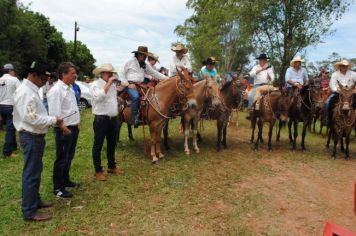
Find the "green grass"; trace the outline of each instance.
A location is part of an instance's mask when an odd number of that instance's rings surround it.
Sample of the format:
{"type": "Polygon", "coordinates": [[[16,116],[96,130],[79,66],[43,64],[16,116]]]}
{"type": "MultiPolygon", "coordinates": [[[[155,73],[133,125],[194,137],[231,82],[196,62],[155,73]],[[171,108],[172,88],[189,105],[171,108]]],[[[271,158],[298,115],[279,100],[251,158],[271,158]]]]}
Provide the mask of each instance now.
{"type": "MultiPolygon", "coordinates": [[[[76,152],[71,171],[72,179],[81,183],[81,187],[73,191],[75,197],[70,200],[55,199],[52,193],[52,171],[55,154],[54,136],[52,129],[46,136],[46,145],[41,186],[41,195],[44,200],[51,200],[55,202],[55,208],[46,211],[53,212],[53,220],[42,223],[27,223],[22,220],[21,211],[21,176],[23,164],[22,153],[16,158],[0,159],[0,235],[102,235],[106,234],[145,235],[255,235],[255,229],[245,222],[249,217],[273,213],[273,207],[267,204],[271,198],[260,189],[241,189],[238,185],[251,178],[271,178],[278,175],[280,171],[262,163],[261,159],[272,160],[276,155],[283,156],[281,163],[293,169],[297,163],[316,164],[336,172],[340,167],[329,159],[330,153],[322,148],[324,140],[313,134],[308,134],[307,141],[308,152],[295,154],[290,152],[285,131],[283,131],[283,141],[273,146],[275,151],[271,154],[266,151],[266,144],[261,145],[261,152],[252,152],[249,142],[248,122],[241,121],[242,130],[229,130],[230,136],[228,143],[230,148],[219,153],[215,151],[216,130],[214,122],[204,122],[203,141],[200,154],[193,154],[188,157],[183,154],[183,138],[178,132],[178,121],[174,121],[170,128],[171,151],[165,152],[166,158],[157,165],[152,165],[148,156],[143,156],[142,128],[134,130],[135,141],[129,142],[127,138],[126,125],[122,128],[122,142],[116,147],[117,164],[126,172],[123,176],[110,176],[107,182],[95,182],[91,153],[93,138],[91,111],[85,111],[82,115],[82,123],[76,152]]],[[[262,229],[267,235],[279,234],[278,225],[270,225],[262,229]]],[[[106,168],[105,149],[102,158],[102,165],[106,168]]],[[[2,142],[4,135],[1,131],[0,139],[2,142]]],[[[145,136],[149,136],[147,126],[145,136]]],[[[354,143],[351,148],[356,149],[354,143]]]]}

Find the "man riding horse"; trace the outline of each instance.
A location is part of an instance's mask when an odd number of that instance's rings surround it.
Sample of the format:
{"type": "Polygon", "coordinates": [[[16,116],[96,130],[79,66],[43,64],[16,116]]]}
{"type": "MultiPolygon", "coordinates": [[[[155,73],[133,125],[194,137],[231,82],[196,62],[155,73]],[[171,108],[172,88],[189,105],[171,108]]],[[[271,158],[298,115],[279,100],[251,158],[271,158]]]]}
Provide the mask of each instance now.
{"type": "Polygon", "coordinates": [[[185,68],[190,73],[192,73],[192,67],[188,57],[186,54],[188,51],[188,50],[184,45],[180,44],[179,44],[175,46],[170,49],[175,52],[175,54],[172,59],[169,70],[169,77],[175,76],[179,73],[177,73],[177,68],[185,68]]]}
{"type": "Polygon", "coordinates": [[[285,77],[287,94],[291,95],[294,94],[295,89],[300,89],[302,88],[304,84],[308,82],[308,76],[307,72],[305,68],[301,67],[301,63],[304,61],[300,56],[296,56],[291,60],[290,65],[290,66],[292,66],[287,69],[285,77]]]}
{"type": "Polygon", "coordinates": [[[136,129],[142,122],[139,118],[140,96],[135,84],[141,84],[144,80],[144,75],[146,74],[150,75],[154,78],[161,80],[168,78],[168,77],[164,75],[153,69],[151,65],[146,63],[145,61],[148,55],[148,48],[145,46],[139,46],[137,50],[131,53],[134,53],[134,57],[128,60],[119,71],[119,80],[121,81],[121,85],[125,87],[126,92],[127,92],[131,99],[132,121],[136,129]]]}

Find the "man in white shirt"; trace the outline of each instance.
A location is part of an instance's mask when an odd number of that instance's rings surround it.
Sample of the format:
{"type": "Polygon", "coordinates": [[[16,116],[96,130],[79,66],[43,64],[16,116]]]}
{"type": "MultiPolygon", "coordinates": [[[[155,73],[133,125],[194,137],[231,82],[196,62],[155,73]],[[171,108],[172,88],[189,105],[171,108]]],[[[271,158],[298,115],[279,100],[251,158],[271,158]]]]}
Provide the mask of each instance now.
{"type": "Polygon", "coordinates": [[[24,153],[24,165],[22,177],[22,210],[24,219],[30,221],[42,221],[51,219],[51,215],[38,212],[39,208],[51,207],[52,203],[46,203],[41,200],[39,192],[43,162],[42,161],[45,145],[45,136],[50,126],[56,124],[63,128],[63,120],[53,116],[48,116],[47,112],[38,93],[39,88],[44,85],[47,80],[46,72],[47,70],[47,65],[39,62],[33,62],[30,68],[28,76],[19,87],[16,91],[14,97],[14,107],[13,118],[14,124],[19,133],[21,147],[24,153]]]}
{"type": "MultiPolygon", "coordinates": [[[[350,88],[354,85],[356,84],[356,74],[355,72],[351,70],[352,66],[352,64],[346,60],[341,61],[334,64],[334,67],[336,71],[332,74],[329,85],[330,91],[331,89],[331,94],[325,102],[325,111],[327,115],[328,113],[327,120],[329,121],[331,120],[334,106],[339,99],[339,87],[338,82],[344,86],[350,88]]],[[[355,110],[356,104],[353,104],[355,110]]]]}
{"type": "Polygon", "coordinates": [[[48,105],[47,94],[54,85],[57,80],[56,77],[56,73],[51,73],[47,75],[47,80],[46,84],[42,87],[43,101],[44,104],[48,112],[48,105]]]}
{"type": "Polygon", "coordinates": [[[144,46],[139,46],[137,51],[133,51],[134,57],[127,61],[119,71],[119,80],[121,81],[121,85],[124,86],[131,99],[132,121],[135,128],[143,122],[139,120],[139,108],[140,98],[139,93],[136,88],[136,83],[142,83],[144,80],[144,73],[150,75],[156,79],[161,80],[168,78],[164,75],[153,69],[151,65],[146,63],[145,61],[148,55],[148,48],[144,46]]]}
{"type": "MultiPolygon", "coordinates": [[[[262,53],[256,58],[259,62],[259,64],[253,67],[249,74],[254,80],[253,85],[254,83],[253,88],[250,93],[248,100],[248,109],[249,113],[252,111],[253,104],[259,99],[263,90],[274,90],[274,86],[273,88],[272,83],[273,82],[275,78],[275,74],[274,73],[273,68],[268,62],[269,56],[268,58],[266,54],[262,53]]],[[[246,119],[250,119],[250,114],[247,115],[246,119]]]]}
{"type": "Polygon", "coordinates": [[[291,67],[288,68],[285,75],[287,94],[291,94],[293,92],[293,88],[296,88],[301,89],[304,84],[308,83],[308,74],[306,69],[301,66],[301,64],[304,60],[299,56],[296,56],[291,60],[290,65],[291,67]]]}
{"type": "Polygon", "coordinates": [[[77,183],[71,181],[69,174],[72,160],[74,157],[77,141],[79,133],[80,115],[75,95],[72,86],[77,76],[75,65],[69,62],[59,64],[58,71],[59,80],[57,82],[48,93],[47,95],[49,111],[49,115],[58,117],[63,119],[64,124],[71,132],[67,135],[63,134],[62,130],[58,127],[53,128],[55,132],[56,152],[56,159],[54,163],[53,184],[54,182],[54,193],[57,197],[66,198],[70,198],[74,195],[66,190],[66,187],[79,187],[77,183]]]}
{"type": "Polygon", "coordinates": [[[169,70],[169,77],[176,76],[177,74],[177,68],[179,68],[183,67],[187,69],[189,71],[188,72],[192,73],[192,67],[188,57],[186,54],[187,54],[188,50],[184,45],[180,44],[179,44],[175,46],[170,49],[175,52],[175,54],[172,59],[169,70]]]}
{"type": "MultiPolygon", "coordinates": [[[[157,67],[155,66],[159,61],[159,57],[153,53],[149,52],[148,53],[147,62],[149,63],[154,70],[159,71],[157,67]]],[[[145,78],[144,83],[148,84],[149,82],[150,81],[155,79],[152,75],[146,74],[145,73],[145,78]]]]}
{"type": "Polygon", "coordinates": [[[14,93],[16,89],[21,85],[20,81],[15,77],[16,73],[12,64],[6,64],[3,68],[5,73],[0,79],[0,115],[2,118],[6,128],[6,133],[3,148],[3,153],[4,157],[16,156],[13,152],[17,149],[16,135],[16,131],[13,123],[13,117],[14,93]]]}
{"type": "Polygon", "coordinates": [[[101,152],[105,138],[106,138],[107,142],[106,154],[108,165],[107,173],[118,175],[123,172],[116,166],[115,157],[115,151],[118,132],[118,124],[117,120],[118,112],[118,108],[116,84],[117,78],[113,76],[116,72],[111,64],[104,64],[97,68],[92,72],[96,76],[100,76],[97,80],[92,83],[90,88],[90,92],[92,96],[92,112],[94,115],[93,127],[94,131],[94,141],[92,151],[93,162],[95,171],[95,178],[100,181],[104,181],[108,178],[103,173],[103,169],[101,165],[101,152]]]}

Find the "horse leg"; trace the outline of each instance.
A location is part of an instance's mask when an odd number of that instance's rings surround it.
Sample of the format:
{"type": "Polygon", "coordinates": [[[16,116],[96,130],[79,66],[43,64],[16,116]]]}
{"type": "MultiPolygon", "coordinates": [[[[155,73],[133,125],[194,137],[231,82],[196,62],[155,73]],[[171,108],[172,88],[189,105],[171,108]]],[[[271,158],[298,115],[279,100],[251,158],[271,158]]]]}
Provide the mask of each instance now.
{"type": "Polygon", "coordinates": [[[158,124],[156,131],[156,149],[155,147],[156,155],[157,153],[159,159],[160,159],[164,158],[164,154],[162,153],[160,145],[161,141],[162,130],[163,126],[162,126],[163,124],[159,125],[158,124]]]}
{"type": "Polygon", "coordinates": [[[130,141],[134,141],[133,135],[132,132],[132,126],[129,124],[127,124],[128,132],[128,136],[130,141]]]}
{"type": "Polygon", "coordinates": [[[316,127],[317,117],[315,117],[313,121],[313,133],[317,132],[316,131],[316,127]]]}
{"type": "Polygon", "coordinates": [[[197,137],[198,129],[197,131],[199,120],[200,119],[194,118],[193,121],[193,127],[192,125],[193,133],[193,146],[194,150],[196,153],[200,153],[200,150],[197,143],[197,137]]]}
{"type": "Polygon", "coordinates": [[[263,122],[262,118],[259,118],[257,122],[258,128],[258,135],[255,145],[254,150],[257,151],[259,147],[259,142],[263,142],[260,140],[263,140],[259,137],[262,137],[263,127],[263,122]]]}
{"type": "Polygon", "coordinates": [[[118,120],[118,130],[117,141],[119,144],[120,140],[120,135],[121,127],[123,122],[120,120],[118,120]]]}
{"type": "Polygon", "coordinates": [[[189,145],[189,141],[190,125],[190,119],[189,119],[187,114],[186,113],[182,119],[184,119],[184,122],[182,122],[183,126],[184,134],[184,151],[186,155],[190,155],[189,145]]]}
{"type": "Polygon", "coordinates": [[[343,135],[341,135],[340,142],[340,149],[342,153],[345,153],[344,142],[343,138],[344,140],[343,135]]]}
{"type": "Polygon", "coordinates": [[[221,151],[221,143],[222,129],[222,125],[221,120],[218,119],[217,122],[217,140],[216,147],[218,152],[221,151]]]}
{"type": "Polygon", "coordinates": [[[168,142],[168,131],[169,123],[169,119],[167,119],[166,118],[165,123],[163,127],[163,130],[164,144],[165,149],[168,150],[170,149],[168,142]]]}
{"type": "Polygon", "coordinates": [[[289,120],[288,124],[288,128],[289,136],[290,144],[294,143],[293,142],[292,133],[292,129],[291,129],[293,121],[292,123],[292,120],[289,120]]]}
{"type": "Polygon", "coordinates": [[[308,127],[310,122],[308,121],[304,121],[303,123],[302,138],[301,145],[302,151],[306,151],[305,144],[305,140],[307,128],[308,127]]]}
{"type": "Polygon", "coordinates": [[[227,124],[225,121],[223,124],[223,133],[222,140],[222,144],[225,149],[227,149],[227,143],[226,139],[227,133],[227,124]]]}
{"type": "Polygon", "coordinates": [[[294,121],[293,125],[294,129],[293,141],[292,146],[292,150],[295,151],[296,149],[296,142],[298,135],[298,121],[294,121]]]}
{"type": "Polygon", "coordinates": [[[254,136],[256,124],[256,120],[255,115],[252,115],[251,119],[251,123],[252,131],[250,142],[253,143],[254,141],[254,136]]]}
{"type": "Polygon", "coordinates": [[[335,131],[333,135],[334,137],[334,144],[332,156],[332,159],[336,160],[336,154],[338,141],[339,137],[337,133],[335,131]]]}
{"type": "Polygon", "coordinates": [[[270,123],[268,135],[269,136],[268,143],[268,151],[272,151],[272,148],[271,141],[273,133],[272,130],[273,132],[273,126],[274,128],[275,121],[271,121],[270,123]]]}
{"type": "Polygon", "coordinates": [[[346,149],[345,150],[345,159],[348,160],[350,158],[349,153],[349,145],[350,141],[351,129],[350,132],[349,131],[345,138],[346,149]]]}
{"type": "Polygon", "coordinates": [[[281,141],[280,140],[280,133],[282,126],[282,125],[281,121],[278,121],[278,125],[277,130],[278,128],[276,139],[277,142],[281,141]]]}
{"type": "Polygon", "coordinates": [[[152,124],[154,123],[153,121],[150,125],[150,135],[151,151],[150,150],[151,160],[154,165],[155,164],[158,162],[158,159],[156,155],[156,125],[152,124]]]}
{"type": "Polygon", "coordinates": [[[328,129],[327,127],[327,134],[328,138],[327,139],[326,148],[329,148],[332,134],[332,132],[333,134],[332,129],[328,129]]]}

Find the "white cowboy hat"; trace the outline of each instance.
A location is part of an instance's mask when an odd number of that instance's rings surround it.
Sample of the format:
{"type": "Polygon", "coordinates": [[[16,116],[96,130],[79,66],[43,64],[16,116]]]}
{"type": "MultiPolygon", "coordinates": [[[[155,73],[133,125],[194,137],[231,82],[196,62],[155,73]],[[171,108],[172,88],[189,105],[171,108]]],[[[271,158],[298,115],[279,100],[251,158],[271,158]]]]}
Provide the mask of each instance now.
{"type": "Polygon", "coordinates": [[[107,63],[103,64],[99,67],[98,67],[93,70],[93,74],[97,76],[98,75],[102,72],[108,72],[117,73],[111,63],[107,63]]]}
{"type": "Polygon", "coordinates": [[[341,65],[347,66],[349,70],[350,69],[351,69],[353,65],[348,61],[346,60],[341,60],[343,61],[336,62],[334,65],[335,69],[338,70],[339,70],[341,65]]]}
{"type": "Polygon", "coordinates": [[[304,62],[304,60],[300,57],[302,56],[298,56],[294,57],[291,61],[290,64],[292,67],[294,63],[297,62],[304,62]]]}
{"type": "Polygon", "coordinates": [[[172,47],[171,50],[175,52],[179,51],[183,51],[184,55],[185,54],[189,51],[188,50],[185,46],[181,44],[177,44],[177,45],[172,47]]]}
{"type": "Polygon", "coordinates": [[[148,57],[150,57],[154,59],[155,61],[159,62],[159,58],[156,54],[149,52],[148,53],[148,57]]]}

